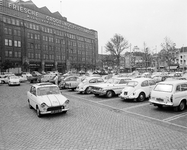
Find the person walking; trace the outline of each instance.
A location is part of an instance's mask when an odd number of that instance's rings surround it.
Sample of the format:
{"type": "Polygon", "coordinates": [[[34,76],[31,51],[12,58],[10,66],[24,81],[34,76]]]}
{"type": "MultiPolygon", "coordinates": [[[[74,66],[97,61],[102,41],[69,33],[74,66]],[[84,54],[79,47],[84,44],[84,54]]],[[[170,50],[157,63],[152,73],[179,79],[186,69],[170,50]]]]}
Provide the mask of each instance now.
{"type": "Polygon", "coordinates": [[[54,77],[55,83],[57,86],[58,84],[58,74],[56,74],[55,79],[54,77]]]}

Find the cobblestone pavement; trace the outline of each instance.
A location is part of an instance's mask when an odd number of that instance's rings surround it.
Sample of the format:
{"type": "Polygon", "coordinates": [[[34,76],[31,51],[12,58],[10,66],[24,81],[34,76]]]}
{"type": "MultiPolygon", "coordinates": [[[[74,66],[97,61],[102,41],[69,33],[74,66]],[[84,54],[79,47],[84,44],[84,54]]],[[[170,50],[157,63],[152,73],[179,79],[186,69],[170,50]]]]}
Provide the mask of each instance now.
{"type": "Polygon", "coordinates": [[[158,150],[162,149],[167,150],[187,150],[187,134],[184,132],[142,120],[120,113],[109,110],[80,100],[71,97],[71,94],[68,96],[70,100],[70,110],[65,114],[47,115],[41,118],[37,118],[35,111],[29,108],[27,102],[26,92],[29,88],[29,83],[24,83],[20,86],[14,86],[10,87],[7,85],[0,85],[0,150],[127,150],[125,149],[133,150],[137,149],[150,150],[148,149],[158,150]]]}

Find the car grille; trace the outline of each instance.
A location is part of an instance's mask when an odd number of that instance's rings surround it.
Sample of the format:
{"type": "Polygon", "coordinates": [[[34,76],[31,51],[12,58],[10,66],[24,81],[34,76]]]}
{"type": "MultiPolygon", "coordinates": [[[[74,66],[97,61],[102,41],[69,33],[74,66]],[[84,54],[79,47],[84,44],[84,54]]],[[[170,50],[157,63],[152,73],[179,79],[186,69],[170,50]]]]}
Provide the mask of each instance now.
{"type": "Polygon", "coordinates": [[[64,106],[59,106],[55,107],[51,107],[47,108],[47,111],[51,111],[56,110],[64,109],[64,106]]]}
{"type": "Polygon", "coordinates": [[[129,92],[124,92],[124,95],[127,95],[128,93],[129,92]]]}
{"type": "Polygon", "coordinates": [[[160,102],[164,101],[164,100],[160,98],[156,98],[157,101],[162,101],[160,102]]]}

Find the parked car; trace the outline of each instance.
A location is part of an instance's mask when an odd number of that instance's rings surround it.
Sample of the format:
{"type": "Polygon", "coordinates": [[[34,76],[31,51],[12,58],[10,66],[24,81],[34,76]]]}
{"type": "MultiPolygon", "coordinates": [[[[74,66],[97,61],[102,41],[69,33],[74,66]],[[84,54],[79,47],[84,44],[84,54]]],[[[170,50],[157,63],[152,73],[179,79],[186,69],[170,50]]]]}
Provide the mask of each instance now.
{"type": "Polygon", "coordinates": [[[33,71],[31,74],[33,75],[28,77],[28,81],[31,83],[34,83],[41,82],[41,80],[42,74],[36,71],[33,71]]]}
{"type": "Polygon", "coordinates": [[[20,85],[20,78],[17,76],[9,76],[8,79],[8,84],[9,86],[14,85],[20,85]]]}
{"type": "Polygon", "coordinates": [[[104,83],[104,80],[100,77],[87,77],[80,83],[79,84],[76,89],[77,92],[81,93],[90,94],[91,92],[91,87],[96,84],[100,83],[104,83]]]}
{"type": "Polygon", "coordinates": [[[30,108],[34,108],[36,111],[38,117],[41,117],[41,115],[46,114],[52,114],[64,112],[66,113],[68,110],[69,101],[66,97],[62,95],[57,85],[50,83],[40,83],[32,85],[31,86],[29,91],[27,91],[27,93],[28,103],[30,108]]]}
{"type": "Polygon", "coordinates": [[[79,77],[78,76],[74,76],[70,75],[65,77],[63,75],[63,79],[62,77],[59,84],[59,88],[61,89],[65,89],[66,87],[65,88],[66,82],[73,80],[74,80],[75,77],[79,77]]]}
{"type": "Polygon", "coordinates": [[[104,96],[108,97],[108,98],[113,96],[116,95],[120,94],[121,90],[123,89],[126,84],[127,86],[128,81],[132,79],[131,78],[123,77],[118,77],[116,78],[111,78],[109,79],[104,83],[91,86],[91,92],[96,96],[104,96]]]}
{"type": "Polygon", "coordinates": [[[0,75],[0,80],[2,84],[8,83],[8,76],[4,75],[0,75]]]}
{"type": "Polygon", "coordinates": [[[79,84],[82,80],[82,77],[74,76],[71,77],[70,76],[68,81],[65,81],[65,88],[68,89],[75,90],[79,84]]]}
{"type": "Polygon", "coordinates": [[[118,96],[122,99],[131,99],[135,100],[134,99],[138,101],[144,101],[145,99],[150,97],[151,90],[153,89],[156,84],[154,80],[149,78],[135,78],[137,79],[133,79],[127,83],[127,84],[121,92],[122,93],[118,96]]]}
{"type": "Polygon", "coordinates": [[[162,108],[163,106],[170,107],[174,107],[175,109],[176,110],[183,111],[187,105],[187,81],[185,80],[174,80],[172,81],[167,81],[158,83],[152,91],[151,93],[151,97],[149,101],[152,104],[157,107],[162,108]]]}

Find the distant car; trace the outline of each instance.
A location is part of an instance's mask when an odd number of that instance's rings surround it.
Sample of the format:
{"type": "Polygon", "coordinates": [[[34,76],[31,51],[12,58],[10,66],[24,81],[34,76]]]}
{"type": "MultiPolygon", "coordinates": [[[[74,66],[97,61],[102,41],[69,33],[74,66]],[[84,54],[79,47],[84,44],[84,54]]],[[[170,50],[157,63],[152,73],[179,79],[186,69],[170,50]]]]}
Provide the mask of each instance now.
{"type": "Polygon", "coordinates": [[[0,80],[2,84],[8,83],[8,76],[4,75],[0,75],[0,80]]]}
{"type": "Polygon", "coordinates": [[[158,83],[153,90],[152,90],[150,99],[149,100],[150,104],[154,104],[153,105],[158,107],[161,108],[164,106],[169,107],[174,107],[175,109],[176,110],[183,111],[187,105],[187,81],[185,80],[174,80],[172,81],[167,81],[158,83]]]}
{"type": "Polygon", "coordinates": [[[82,78],[77,76],[73,76],[71,77],[70,77],[68,81],[65,81],[65,88],[68,89],[75,90],[79,84],[82,80],[82,78]]]}
{"type": "Polygon", "coordinates": [[[121,91],[125,86],[126,84],[127,86],[128,81],[132,79],[131,78],[123,77],[118,77],[116,78],[112,78],[108,79],[105,83],[99,84],[98,84],[91,86],[91,92],[96,96],[105,96],[109,98],[115,95],[119,95],[121,91]]]}
{"type": "Polygon", "coordinates": [[[100,83],[104,83],[104,80],[100,77],[87,77],[80,83],[79,84],[76,89],[77,92],[86,94],[90,94],[91,92],[91,87],[96,84],[100,83]]]}
{"type": "Polygon", "coordinates": [[[12,76],[8,77],[8,84],[9,86],[14,85],[20,85],[20,78],[17,76],[12,76]]]}
{"type": "Polygon", "coordinates": [[[137,79],[133,79],[127,83],[127,84],[121,92],[122,93],[118,96],[122,99],[131,99],[135,100],[134,99],[141,102],[145,100],[145,99],[150,97],[151,90],[155,87],[156,84],[154,80],[149,78],[135,78],[137,79]]]}
{"type": "Polygon", "coordinates": [[[70,75],[63,77],[65,75],[63,75],[60,81],[59,86],[60,89],[64,89],[68,86],[64,86],[67,84],[65,83],[71,81],[75,80],[75,78],[79,77],[77,76],[70,75]]]}
{"type": "Polygon", "coordinates": [[[36,111],[38,117],[41,117],[41,115],[46,114],[52,114],[64,112],[66,113],[68,110],[69,101],[66,97],[62,95],[57,85],[50,83],[40,83],[32,85],[31,84],[30,91],[27,92],[28,103],[30,108],[34,108],[36,111]]]}

